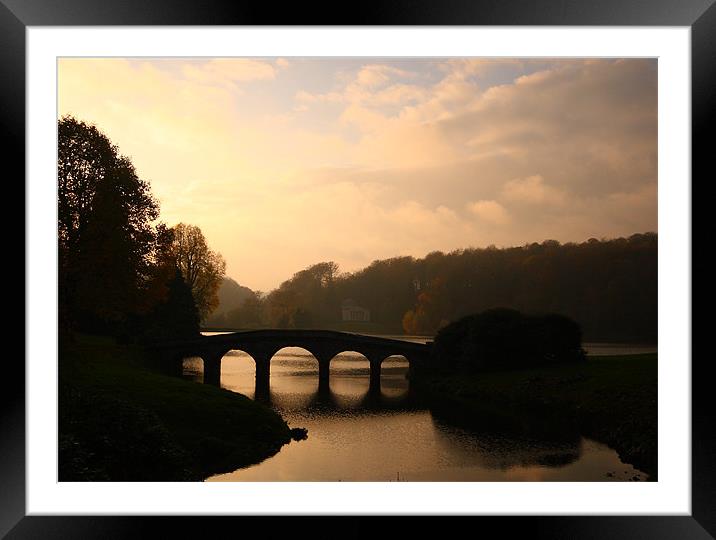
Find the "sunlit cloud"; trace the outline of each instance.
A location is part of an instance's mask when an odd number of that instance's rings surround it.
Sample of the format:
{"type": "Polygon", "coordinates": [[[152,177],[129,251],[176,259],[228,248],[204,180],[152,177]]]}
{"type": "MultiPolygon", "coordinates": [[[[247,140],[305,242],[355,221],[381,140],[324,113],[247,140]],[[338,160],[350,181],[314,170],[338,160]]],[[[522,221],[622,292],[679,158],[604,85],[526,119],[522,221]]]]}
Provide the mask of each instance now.
{"type": "Polygon", "coordinates": [[[410,76],[410,72],[383,64],[372,64],[362,67],[358,73],[354,82],[354,86],[360,86],[366,88],[375,88],[383,85],[393,78],[410,76]]]}
{"type": "Polygon", "coordinates": [[[276,69],[270,62],[241,58],[219,58],[210,60],[203,64],[186,64],[182,70],[187,79],[204,84],[211,84],[220,86],[225,84],[259,80],[270,80],[276,77],[276,69]]]}
{"type": "Polygon", "coordinates": [[[499,225],[503,225],[509,223],[511,219],[506,209],[499,203],[493,200],[481,200],[468,204],[468,209],[482,220],[499,225]]]}
{"type": "Polygon", "coordinates": [[[519,203],[560,205],[565,203],[567,198],[564,192],[546,184],[541,175],[534,175],[524,178],[511,180],[505,184],[502,190],[502,195],[505,200],[519,203]]]}

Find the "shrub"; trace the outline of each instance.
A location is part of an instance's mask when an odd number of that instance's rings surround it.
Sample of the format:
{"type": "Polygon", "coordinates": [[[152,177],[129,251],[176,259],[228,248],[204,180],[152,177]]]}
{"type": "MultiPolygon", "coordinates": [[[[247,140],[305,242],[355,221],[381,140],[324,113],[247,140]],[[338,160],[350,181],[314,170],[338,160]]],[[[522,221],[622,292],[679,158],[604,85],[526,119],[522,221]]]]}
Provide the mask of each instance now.
{"type": "Polygon", "coordinates": [[[432,368],[444,371],[468,373],[472,372],[527,368],[583,360],[585,353],[581,346],[581,329],[577,323],[565,316],[556,314],[540,315],[526,315],[511,309],[499,308],[467,316],[446,326],[436,335],[430,364],[432,368]]]}

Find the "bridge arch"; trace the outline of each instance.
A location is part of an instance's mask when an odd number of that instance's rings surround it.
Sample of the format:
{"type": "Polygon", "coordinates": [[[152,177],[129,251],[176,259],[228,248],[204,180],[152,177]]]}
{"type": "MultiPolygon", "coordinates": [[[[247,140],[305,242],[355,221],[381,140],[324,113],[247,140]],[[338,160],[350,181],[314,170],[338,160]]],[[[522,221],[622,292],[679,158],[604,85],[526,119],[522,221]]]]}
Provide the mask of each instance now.
{"type": "Polygon", "coordinates": [[[317,366],[319,361],[317,356],[309,348],[298,345],[287,345],[278,349],[272,354],[271,359],[272,361],[281,357],[285,357],[289,356],[296,357],[303,359],[315,360],[317,366]]]}
{"type": "MultiPolygon", "coordinates": [[[[276,370],[277,368],[298,371],[302,374],[308,371],[315,371],[317,376],[303,377],[299,379],[294,379],[294,385],[296,380],[300,380],[301,384],[305,383],[307,392],[315,391],[313,386],[318,385],[320,388],[321,361],[312,350],[306,347],[295,345],[288,345],[279,349],[271,356],[270,361],[272,365],[271,369],[276,370]]],[[[280,381],[278,389],[280,392],[280,381]]]]}
{"type": "Polygon", "coordinates": [[[393,354],[388,356],[382,361],[381,368],[381,393],[388,398],[397,398],[405,395],[410,391],[409,375],[411,362],[405,354],[393,354]]]}
{"type": "MultiPolygon", "coordinates": [[[[347,349],[336,353],[330,359],[332,365],[336,362],[348,362],[355,363],[355,371],[359,371],[363,370],[367,367],[370,368],[371,359],[364,353],[359,350],[347,349]]],[[[344,365],[344,370],[346,369],[344,365]]]]}
{"type": "Polygon", "coordinates": [[[195,354],[178,354],[175,361],[168,364],[179,367],[181,376],[197,382],[203,382],[204,376],[204,362],[202,357],[195,354]]]}
{"type": "Polygon", "coordinates": [[[370,352],[357,347],[356,348],[343,350],[333,356],[332,361],[339,357],[348,357],[353,356],[357,363],[362,363],[362,366],[356,366],[357,371],[365,370],[367,364],[369,374],[368,383],[368,392],[380,392],[380,380],[381,364],[383,360],[383,355],[370,352]]]}
{"type": "Polygon", "coordinates": [[[334,404],[343,410],[354,409],[359,409],[363,398],[370,390],[369,378],[370,368],[370,359],[359,350],[347,349],[334,353],[330,360],[330,381],[324,388],[328,388],[334,404]]]}
{"type": "MultiPolygon", "coordinates": [[[[250,363],[251,369],[256,371],[256,361],[253,355],[248,351],[238,347],[233,347],[226,350],[225,349],[203,352],[200,357],[203,362],[204,382],[220,386],[222,373],[246,369],[246,362],[250,363]]],[[[245,388],[233,388],[231,389],[244,392],[250,390],[245,388]]]]}

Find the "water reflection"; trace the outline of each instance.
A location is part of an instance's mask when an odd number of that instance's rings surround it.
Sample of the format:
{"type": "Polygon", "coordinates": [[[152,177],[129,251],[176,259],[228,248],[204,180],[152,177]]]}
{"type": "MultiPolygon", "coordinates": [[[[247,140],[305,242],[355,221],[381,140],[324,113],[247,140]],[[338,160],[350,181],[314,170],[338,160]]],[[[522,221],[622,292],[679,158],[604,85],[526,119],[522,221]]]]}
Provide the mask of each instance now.
{"type": "Polygon", "coordinates": [[[437,441],[461,466],[472,465],[505,471],[515,467],[540,466],[545,467],[561,467],[575,462],[581,457],[583,449],[583,439],[579,436],[550,439],[539,439],[520,435],[496,432],[488,432],[467,428],[457,429],[449,424],[445,424],[433,417],[436,432],[439,436],[437,441]]]}
{"type": "MultiPolygon", "coordinates": [[[[252,467],[212,477],[211,481],[446,481],[515,481],[536,480],[580,481],[645,480],[646,475],[621,462],[614,451],[605,446],[583,438],[573,429],[536,429],[533,422],[516,426],[491,419],[468,428],[439,411],[430,411],[410,389],[405,358],[391,358],[384,361],[379,391],[371,391],[369,384],[369,364],[362,356],[347,354],[340,355],[332,360],[328,387],[319,385],[317,361],[308,353],[299,349],[282,351],[272,359],[270,385],[263,394],[256,388],[253,360],[242,352],[232,351],[222,361],[221,386],[268,403],[284,417],[291,427],[308,428],[308,440],[288,443],[278,454],[252,467]]],[[[202,360],[190,359],[185,362],[185,377],[201,381],[202,360]]]]}
{"type": "Polygon", "coordinates": [[[304,411],[310,413],[335,414],[340,412],[391,411],[400,411],[417,410],[418,404],[417,399],[408,391],[398,396],[394,396],[384,392],[366,389],[362,394],[355,394],[339,393],[330,388],[318,388],[311,392],[280,392],[271,390],[267,396],[262,396],[261,401],[270,405],[276,409],[285,412],[304,411]]]}

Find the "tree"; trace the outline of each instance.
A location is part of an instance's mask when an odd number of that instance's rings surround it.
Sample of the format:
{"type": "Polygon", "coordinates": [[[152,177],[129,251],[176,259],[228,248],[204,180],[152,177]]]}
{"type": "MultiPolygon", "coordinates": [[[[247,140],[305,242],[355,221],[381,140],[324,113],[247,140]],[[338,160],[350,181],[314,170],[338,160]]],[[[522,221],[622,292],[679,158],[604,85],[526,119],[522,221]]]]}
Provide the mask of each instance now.
{"type": "Polygon", "coordinates": [[[432,279],[425,290],[418,294],[417,300],[415,308],[406,312],[403,317],[402,322],[403,330],[409,334],[431,334],[449,322],[443,317],[446,310],[445,291],[445,280],[440,277],[432,279]]]}
{"type": "Polygon", "coordinates": [[[159,208],[150,191],[148,182],[139,178],[130,159],[121,155],[105,134],[93,126],[66,115],[58,123],[58,214],[59,296],[61,327],[78,325],[91,330],[115,330],[140,308],[142,293],[152,262],[155,233],[152,223],[158,216],[159,208]]]}
{"type": "Polygon", "coordinates": [[[147,337],[151,339],[180,339],[190,337],[195,337],[199,335],[199,314],[195,304],[191,290],[184,280],[179,268],[175,266],[172,278],[166,284],[167,292],[165,300],[157,304],[145,319],[147,328],[145,332],[147,337]]]}
{"type": "Polygon", "coordinates": [[[244,299],[240,306],[227,312],[224,318],[224,326],[236,328],[258,328],[262,325],[264,316],[263,314],[264,308],[261,297],[261,291],[252,291],[250,296],[244,299]]]}
{"type": "Polygon", "coordinates": [[[225,262],[221,254],[210,250],[201,229],[197,226],[180,223],[172,229],[174,235],[173,250],[177,263],[186,282],[191,289],[201,320],[205,319],[219,305],[218,290],[225,272],[225,262]]]}
{"type": "Polygon", "coordinates": [[[174,233],[163,224],[159,224],[156,229],[155,246],[153,252],[153,262],[148,280],[143,292],[144,302],[141,307],[141,313],[134,321],[136,327],[132,333],[139,339],[151,341],[192,337],[199,335],[199,316],[190,287],[184,280],[173,252],[174,233]]]}

